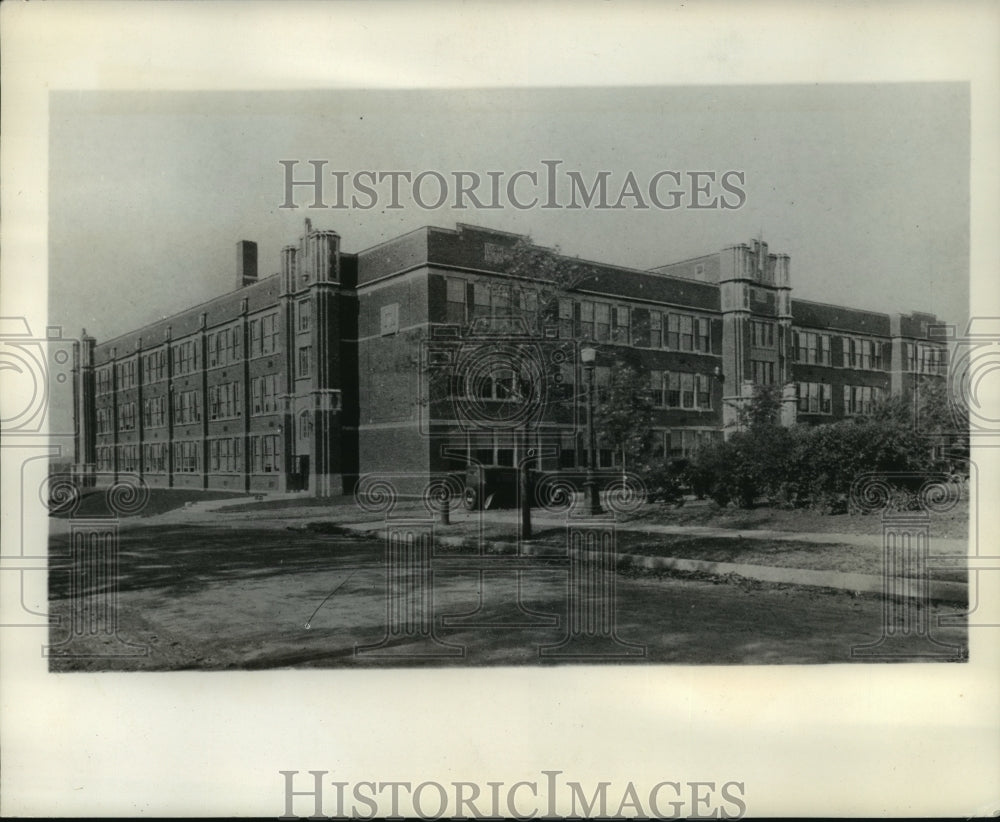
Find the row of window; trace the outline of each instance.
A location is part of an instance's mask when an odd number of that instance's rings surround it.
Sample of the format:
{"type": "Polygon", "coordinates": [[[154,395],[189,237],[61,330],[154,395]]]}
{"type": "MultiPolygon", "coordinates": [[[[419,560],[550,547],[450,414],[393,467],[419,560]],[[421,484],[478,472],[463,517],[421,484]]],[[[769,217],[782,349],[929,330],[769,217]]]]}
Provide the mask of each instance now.
{"type": "MultiPolygon", "coordinates": [[[[210,420],[220,420],[238,418],[242,415],[242,394],[240,381],[217,384],[208,387],[208,411],[210,420]]],[[[278,374],[269,374],[251,379],[251,406],[253,415],[273,413],[279,410],[278,393],[278,374]]],[[[174,424],[180,425],[201,422],[200,392],[193,390],[175,393],[173,405],[174,424]]],[[[167,402],[164,395],[143,399],[143,428],[154,428],[166,425],[167,402]]],[[[136,402],[120,403],[118,410],[118,431],[130,431],[136,429],[136,402]]],[[[113,431],[112,408],[97,408],[96,413],[96,434],[108,434],[113,431]]]]}
{"type": "MultiPolygon", "coordinates": [[[[242,437],[227,437],[208,440],[209,471],[224,473],[237,473],[243,470],[241,457],[242,437]]],[[[263,435],[250,437],[250,468],[253,473],[273,473],[281,470],[280,448],[278,435],[263,435]]],[[[140,448],[136,443],[116,446],[100,446],[95,451],[97,471],[115,471],[114,457],[117,453],[117,471],[139,472],[140,468],[139,456],[140,448]]],[[[196,441],[181,441],[173,443],[173,469],[175,473],[197,473],[201,468],[201,444],[196,441]]],[[[142,470],[151,473],[166,473],[169,468],[167,461],[167,443],[147,443],[142,445],[142,470]]]]}
{"type": "Polygon", "coordinates": [[[849,337],[842,337],[842,363],[844,367],[868,370],[881,370],[886,359],[883,355],[884,344],[874,340],[849,337]]]}
{"type": "MultiPolygon", "coordinates": [[[[489,466],[514,466],[515,452],[511,438],[495,433],[464,434],[454,433],[441,448],[451,470],[463,470],[470,461],[489,466]]],[[[656,455],[668,455],[673,458],[690,457],[697,448],[722,439],[723,431],[712,429],[676,429],[655,429],[653,449],[656,455]]],[[[580,432],[565,431],[559,434],[558,466],[562,469],[575,469],[587,467],[588,451],[584,434],[580,432]]],[[[599,468],[621,467],[621,454],[598,435],[595,465],[599,468]]],[[[531,463],[532,467],[543,470],[543,439],[539,438],[534,453],[538,455],[531,463]]]]}
{"type": "MultiPolygon", "coordinates": [[[[463,325],[481,317],[501,317],[523,313],[530,317],[538,311],[538,294],[530,290],[523,290],[503,284],[479,282],[472,283],[456,278],[446,278],[446,322],[463,325]]],[[[557,310],[558,338],[634,344],[632,309],[626,305],[595,300],[575,300],[560,297],[557,310]]],[[[690,314],[650,310],[649,347],[668,350],[710,352],[710,319],[690,314]]]]}
{"type": "Polygon", "coordinates": [[[678,408],[698,410],[712,410],[711,377],[701,374],[665,371],[653,371],[649,373],[654,407],[659,408],[678,408]]]}
{"type": "MultiPolygon", "coordinates": [[[[242,360],[242,327],[237,325],[206,335],[208,367],[215,367],[242,360]]],[[[250,357],[273,354],[278,348],[279,329],[277,311],[249,320],[250,357]]],[[[200,369],[198,340],[192,339],[176,343],[171,348],[174,376],[180,376],[200,369]]],[[[167,353],[165,348],[142,355],[143,382],[147,384],[163,380],[167,371],[167,353]]],[[[115,364],[117,390],[124,390],[138,385],[137,362],[134,358],[115,364]]],[[[112,392],[112,373],[110,367],[97,369],[95,391],[98,396],[112,392]]],[[[311,322],[311,312],[308,301],[303,301],[298,308],[298,330],[308,330],[311,322]]]]}
{"type": "Polygon", "coordinates": [[[870,386],[852,386],[844,385],[843,392],[844,415],[862,415],[871,413],[876,403],[882,399],[883,395],[882,389],[870,386]]]}
{"type": "Polygon", "coordinates": [[[832,365],[831,350],[832,339],[830,335],[812,332],[798,331],[792,331],[792,346],[791,353],[793,360],[801,363],[827,365],[832,365]]]}
{"type": "Polygon", "coordinates": [[[832,386],[827,384],[801,382],[796,384],[798,403],[798,411],[802,413],[821,414],[832,414],[832,386]]]}
{"type": "Polygon", "coordinates": [[[947,351],[943,347],[910,343],[903,343],[903,369],[908,372],[922,374],[943,374],[947,372],[947,351]]]}

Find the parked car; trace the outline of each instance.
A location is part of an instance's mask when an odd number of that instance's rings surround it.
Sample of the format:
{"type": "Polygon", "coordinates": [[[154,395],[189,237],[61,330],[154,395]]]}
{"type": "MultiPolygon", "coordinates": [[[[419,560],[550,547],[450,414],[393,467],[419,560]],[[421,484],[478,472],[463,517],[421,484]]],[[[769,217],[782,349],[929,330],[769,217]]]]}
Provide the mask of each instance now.
{"type": "MultiPolygon", "coordinates": [[[[469,510],[508,508],[516,508],[518,501],[518,470],[511,466],[491,466],[471,465],[466,469],[464,500],[465,507],[469,510]]],[[[529,497],[533,494],[535,471],[529,471],[529,497]]]]}

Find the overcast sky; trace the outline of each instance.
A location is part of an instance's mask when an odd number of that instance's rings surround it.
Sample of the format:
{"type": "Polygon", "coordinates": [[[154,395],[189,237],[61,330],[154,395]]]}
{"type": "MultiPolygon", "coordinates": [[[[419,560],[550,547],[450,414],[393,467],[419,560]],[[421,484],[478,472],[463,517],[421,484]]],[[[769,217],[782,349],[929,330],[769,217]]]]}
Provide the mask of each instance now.
{"type": "Polygon", "coordinates": [[[772,251],[790,254],[794,297],[888,311],[925,310],[963,326],[968,313],[969,97],[965,84],[888,84],[719,87],[456,91],[232,93],[138,93],[54,92],[50,109],[50,321],[75,336],[83,326],[101,341],[232,289],[237,240],[258,241],[262,276],[278,271],[280,246],[297,241],[304,217],[341,233],[344,250],[359,251],[421,225],[452,227],[457,221],[516,232],[583,258],[645,269],[764,235],[772,251]],[[283,209],[283,159],[327,159],[326,171],[491,171],[544,171],[540,161],[558,159],[588,180],[607,169],[613,198],[630,170],[643,186],[657,171],[743,171],[746,202],[740,209],[615,210],[418,208],[406,194],[401,210],[372,209],[314,210],[306,193],[298,194],[299,209],[283,209]]]}

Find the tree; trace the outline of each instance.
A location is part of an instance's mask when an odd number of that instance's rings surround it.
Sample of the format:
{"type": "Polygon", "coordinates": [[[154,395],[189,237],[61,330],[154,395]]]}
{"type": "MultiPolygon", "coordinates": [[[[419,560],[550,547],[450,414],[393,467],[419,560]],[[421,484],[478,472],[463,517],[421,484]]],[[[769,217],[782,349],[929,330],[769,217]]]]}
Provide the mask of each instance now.
{"type": "MultiPolygon", "coordinates": [[[[568,337],[560,332],[560,300],[587,278],[590,272],[579,260],[563,257],[559,248],[549,249],[537,246],[528,238],[521,238],[507,251],[504,268],[509,280],[493,283],[493,287],[500,290],[511,310],[512,318],[520,319],[520,324],[534,340],[547,341],[548,355],[543,358],[541,375],[515,374],[515,383],[520,391],[531,390],[526,381],[540,377],[545,384],[543,394],[547,402],[564,394],[560,362],[575,365],[575,346],[572,333],[568,337]],[[561,357],[554,356],[561,349],[561,357]]],[[[532,535],[529,462],[527,456],[529,445],[529,432],[527,424],[521,430],[515,459],[518,475],[520,510],[520,531],[522,539],[530,539],[532,535]]]]}
{"type": "Polygon", "coordinates": [[[622,360],[617,360],[612,368],[610,385],[599,393],[594,416],[595,425],[602,438],[622,459],[622,474],[631,466],[636,466],[649,458],[653,440],[653,406],[648,379],[622,360]]]}

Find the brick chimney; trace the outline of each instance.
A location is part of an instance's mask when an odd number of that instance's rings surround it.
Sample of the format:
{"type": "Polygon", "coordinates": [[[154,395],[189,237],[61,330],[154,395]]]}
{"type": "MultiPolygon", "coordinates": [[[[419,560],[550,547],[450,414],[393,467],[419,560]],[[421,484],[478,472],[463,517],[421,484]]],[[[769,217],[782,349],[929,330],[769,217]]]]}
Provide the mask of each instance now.
{"type": "Polygon", "coordinates": [[[257,243],[250,241],[242,240],[237,243],[237,266],[235,286],[237,290],[258,282],[257,263],[257,243]]]}

